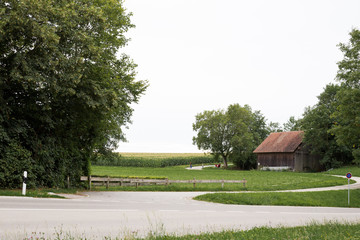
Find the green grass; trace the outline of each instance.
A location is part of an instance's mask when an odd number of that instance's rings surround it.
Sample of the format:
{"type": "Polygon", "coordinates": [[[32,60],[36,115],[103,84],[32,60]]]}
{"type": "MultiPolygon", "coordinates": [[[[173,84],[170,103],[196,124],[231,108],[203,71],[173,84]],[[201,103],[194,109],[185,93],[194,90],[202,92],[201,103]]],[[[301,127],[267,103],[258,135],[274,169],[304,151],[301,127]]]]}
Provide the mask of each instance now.
{"type": "Polygon", "coordinates": [[[349,171],[352,175],[353,176],[360,177],[360,167],[356,166],[346,166],[339,168],[335,169],[325,172],[327,174],[335,175],[339,175],[346,176],[346,175],[349,171]]]}
{"type": "MultiPolygon", "coordinates": [[[[207,194],[195,197],[196,200],[199,200],[227,204],[252,205],[271,205],[294,206],[309,206],[332,207],[348,207],[348,190],[340,190],[338,191],[308,192],[283,192],[279,193],[271,192],[247,193],[221,193],[207,194]]],[[[360,208],[360,189],[356,190],[351,190],[350,195],[350,207],[360,208]]]]}
{"type": "Polygon", "coordinates": [[[306,226],[294,227],[279,227],[275,228],[269,227],[257,227],[250,230],[242,231],[224,231],[217,233],[205,233],[198,235],[188,235],[179,237],[175,236],[158,236],[145,238],[151,240],[208,240],[212,239],[221,240],[253,240],[257,239],[266,240],[284,239],[293,240],[291,239],[304,240],[312,239],[321,240],[341,240],[345,239],[350,240],[360,239],[360,224],[342,223],[330,222],[325,224],[318,224],[314,223],[306,226]]]}
{"type": "MultiPolygon", "coordinates": [[[[262,226],[264,227],[257,227],[247,230],[229,230],[212,233],[203,233],[195,235],[191,235],[177,236],[173,234],[169,235],[164,232],[150,231],[146,237],[142,238],[138,238],[130,233],[121,239],[133,240],[137,239],[138,240],[142,239],[149,240],[239,240],[237,239],[246,240],[255,240],[259,239],[264,240],[296,240],[307,240],[311,239],[322,240],[360,240],[360,223],[336,222],[327,222],[322,224],[314,222],[305,226],[291,227],[280,226],[274,227],[262,226]]],[[[58,232],[52,237],[48,237],[43,233],[37,233],[35,232],[23,239],[60,240],[80,240],[93,239],[91,238],[86,238],[82,236],[76,236],[76,233],[68,232],[58,232]]],[[[102,239],[111,240],[119,240],[119,237],[113,238],[105,235],[102,239]]]]}
{"type": "MultiPolygon", "coordinates": [[[[210,168],[205,168],[202,170],[187,170],[185,166],[180,166],[160,168],[117,167],[98,166],[92,166],[92,174],[104,176],[132,176],[165,177],[174,180],[189,180],[194,178],[198,179],[231,180],[241,180],[245,178],[248,182],[245,189],[241,184],[225,184],[224,191],[241,191],[245,190],[252,191],[267,191],[282,190],[297,189],[321,187],[332,186],[347,184],[347,180],[320,173],[308,173],[286,172],[258,171],[246,171],[230,170],[210,168]]],[[[136,190],[150,191],[162,190],[177,191],[193,191],[192,184],[173,184],[172,187],[156,186],[148,186],[140,187],[136,190]]],[[[221,190],[221,184],[197,184],[196,191],[214,191],[221,190]]],[[[129,188],[119,188],[116,190],[135,190],[135,187],[129,188]]]]}
{"type": "Polygon", "coordinates": [[[76,193],[76,189],[67,190],[63,189],[59,190],[53,189],[27,189],[26,194],[25,196],[22,195],[22,190],[20,189],[14,189],[10,190],[4,189],[0,189],[0,196],[14,196],[26,197],[45,198],[64,198],[64,197],[53,195],[48,194],[49,192],[58,193],[76,193]]]}

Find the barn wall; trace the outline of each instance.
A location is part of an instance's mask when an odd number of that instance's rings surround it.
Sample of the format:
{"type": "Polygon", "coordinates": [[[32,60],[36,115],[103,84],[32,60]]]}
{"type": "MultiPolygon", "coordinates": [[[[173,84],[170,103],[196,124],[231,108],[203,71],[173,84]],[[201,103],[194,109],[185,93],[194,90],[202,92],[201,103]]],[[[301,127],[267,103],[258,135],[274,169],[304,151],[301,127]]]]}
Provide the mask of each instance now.
{"type": "Polygon", "coordinates": [[[292,169],[296,168],[295,167],[295,163],[294,159],[295,157],[294,153],[259,153],[257,154],[258,164],[259,162],[262,167],[284,167],[286,166],[291,168],[292,169]]]}
{"type": "Polygon", "coordinates": [[[311,154],[308,151],[304,150],[297,150],[295,154],[295,171],[320,171],[321,169],[320,161],[318,156],[311,154]]]}

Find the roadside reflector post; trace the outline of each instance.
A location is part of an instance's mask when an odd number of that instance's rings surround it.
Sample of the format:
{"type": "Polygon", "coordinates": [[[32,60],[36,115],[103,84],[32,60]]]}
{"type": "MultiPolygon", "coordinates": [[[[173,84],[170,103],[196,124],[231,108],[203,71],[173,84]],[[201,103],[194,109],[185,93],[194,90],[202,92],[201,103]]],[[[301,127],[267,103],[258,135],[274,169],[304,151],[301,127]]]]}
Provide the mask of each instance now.
{"type": "Polygon", "coordinates": [[[22,195],[26,195],[26,191],[27,177],[27,171],[24,171],[23,179],[22,194],[22,195]]]}
{"type": "Polygon", "coordinates": [[[348,178],[348,206],[350,206],[350,178],[348,178]]]}
{"type": "Polygon", "coordinates": [[[350,172],[346,174],[346,176],[348,180],[348,206],[350,206],[350,180],[352,176],[352,175],[350,172]]]}

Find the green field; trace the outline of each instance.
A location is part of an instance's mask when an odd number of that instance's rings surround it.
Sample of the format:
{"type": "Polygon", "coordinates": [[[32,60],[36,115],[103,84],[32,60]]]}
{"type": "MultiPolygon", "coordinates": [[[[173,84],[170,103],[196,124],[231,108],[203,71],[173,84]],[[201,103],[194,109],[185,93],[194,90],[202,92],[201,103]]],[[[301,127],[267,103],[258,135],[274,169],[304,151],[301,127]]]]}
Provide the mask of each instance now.
{"type": "MultiPolygon", "coordinates": [[[[247,171],[229,170],[213,168],[205,168],[202,170],[190,170],[184,169],[188,166],[180,166],[160,168],[118,167],[100,166],[92,166],[92,175],[119,177],[133,176],[164,177],[174,180],[180,180],[201,179],[206,180],[210,179],[219,180],[239,180],[246,179],[248,182],[245,189],[241,184],[225,184],[225,188],[221,190],[221,184],[198,184],[195,189],[189,184],[174,184],[170,187],[162,186],[141,186],[136,190],[151,191],[191,191],[195,190],[200,191],[215,191],[219,190],[230,191],[269,191],[323,187],[347,184],[347,180],[342,178],[334,177],[327,174],[317,173],[280,172],[264,171],[247,171]]],[[[135,188],[131,187],[126,188],[120,187],[112,190],[135,190],[135,188]]]]}
{"type": "Polygon", "coordinates": [[[214,163],[214,158],[212,155],[203,153],[115,153],[108,156],[104,156],[100,155],[93,161],[93,165],[104,166],[112,166],[135,167],[163,167],[183,165],[198,164],[206,163],[204,164],[214,163]]]}

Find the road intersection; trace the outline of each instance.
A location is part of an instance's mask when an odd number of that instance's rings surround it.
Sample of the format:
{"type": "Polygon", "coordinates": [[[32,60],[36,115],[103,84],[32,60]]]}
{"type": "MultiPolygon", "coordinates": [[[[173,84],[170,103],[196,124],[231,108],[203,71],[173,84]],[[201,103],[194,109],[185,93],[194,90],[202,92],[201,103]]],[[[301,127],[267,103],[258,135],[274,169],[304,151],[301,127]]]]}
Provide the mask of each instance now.
{"type": "Polygon", "coordinates": [[[100,239],[104,237],[145,236],[150,233],[160,234],[167,233],[180,234],[219,231],[226,229],[247,229],[257,226],[274,226],[283,225],[288,226],[303,225],[313,221],[323,222],[332,220],[343,221],[360,221],[360,209],[316,207],[261,206],[228,205],[196,201],[191,199],[204,192],[86,192],[87,197],[83,197],[72,199],[45,199],[10,197],[0,197],[0,239],[15,239],[41,233],[53,237],[57,234],[70,232],[72,236],[94,239],[100,239]]]}

